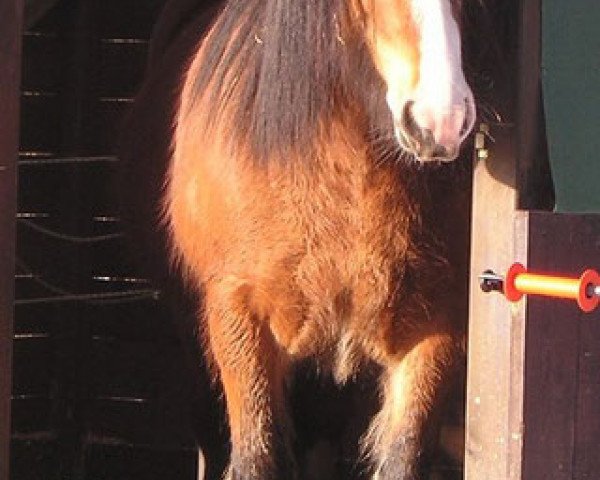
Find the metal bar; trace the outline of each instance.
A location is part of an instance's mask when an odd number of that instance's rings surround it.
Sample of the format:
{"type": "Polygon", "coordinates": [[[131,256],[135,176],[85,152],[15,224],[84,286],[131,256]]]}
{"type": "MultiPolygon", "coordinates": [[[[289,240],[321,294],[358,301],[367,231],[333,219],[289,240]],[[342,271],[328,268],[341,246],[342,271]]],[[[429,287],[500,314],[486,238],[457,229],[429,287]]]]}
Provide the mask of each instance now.
{"type": "Polygon", "coordinates": [[[28,166],[68,165],[83,164],[100,164],[107,163],[109,164],[118,162],[118,158],[114,156],[81,156],[59,157],[53,157],[50,152],[21,152],[21,156],[26,158],[19,159],[18,164],[19,167],[28,166]]]}

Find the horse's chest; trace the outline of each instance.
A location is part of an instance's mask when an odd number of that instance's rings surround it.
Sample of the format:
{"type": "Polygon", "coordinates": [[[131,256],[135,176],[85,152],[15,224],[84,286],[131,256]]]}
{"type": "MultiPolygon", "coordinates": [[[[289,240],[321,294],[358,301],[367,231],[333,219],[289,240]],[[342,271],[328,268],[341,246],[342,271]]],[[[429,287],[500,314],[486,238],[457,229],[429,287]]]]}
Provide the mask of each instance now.
{"type": "Polygon", "coordinates": [[[352,356],[367,335],[372,335],[373,324],[381,324],[401,284],[400,280],[410,245],[410,214],[415,205],[408,205],[405,191],[389,177],[371,178],[365,177],[358,179],[351,177],[330,182],[323,182],[311,192],[303,195],[305,202],[298,207],[301,223],[302,256],[293,273],[293,281],[305,302],[304,334],[310,339],[318,338],[323,349],[337,352],[336,356],[352,356]]]}
{"type": "Polygon", "coordinates": [[[352,172],[342,176],[323,179],[317,184],[313,184],[311,189],[300,194],[302,201],[297,204],[297,214],[300,218],[300,235],[305,255],[304,262],[328,277],[332,283],[342,282],[348,289],[352,284],[361,283],[362,278],[369,278],[376,284],[389,275],[391,269],[406,256],[411,234],[410,224],[415,218],[414,212],[419,208],[410,200],[403,185],[389,172],[374,174],[352,172]]]}

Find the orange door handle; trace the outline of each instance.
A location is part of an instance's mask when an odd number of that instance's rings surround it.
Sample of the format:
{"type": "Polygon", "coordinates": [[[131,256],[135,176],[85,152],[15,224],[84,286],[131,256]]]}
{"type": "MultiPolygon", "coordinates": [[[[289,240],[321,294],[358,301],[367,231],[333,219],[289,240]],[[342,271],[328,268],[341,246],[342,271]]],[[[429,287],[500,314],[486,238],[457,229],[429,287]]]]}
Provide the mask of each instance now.
{"type": "Polygon", "coordinates": [[[600,302],[600,275],[596,271],[591,269],[585,270],[579,278],[574,278],[529,272],[521,263],[515,263],[509,269],[504,278],[489,270],[480,275],[480,285],[483,291],[501,291],[509,301],[515,302],[521,299],[524,294],[535,295],[575,300],[582,311],[587,312],[593,311],[600,302]]]}

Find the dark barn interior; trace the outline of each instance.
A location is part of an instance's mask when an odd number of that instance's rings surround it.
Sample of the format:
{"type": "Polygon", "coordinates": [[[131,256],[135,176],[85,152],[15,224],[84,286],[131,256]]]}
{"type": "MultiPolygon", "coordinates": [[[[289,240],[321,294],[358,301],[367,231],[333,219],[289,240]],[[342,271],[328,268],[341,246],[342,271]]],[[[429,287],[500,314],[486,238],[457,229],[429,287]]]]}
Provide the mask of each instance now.
{"type": "MultiPolygon", "coordinates": [[[[114,186],[117,182],[119,160],[116,154],[123,119],[144,76],[150,47],[149,38],[166,0],[42,0],[27,2],[23,40],[16,263],[11,450],[11,479],[20,480],[38,479],[187,480],[199,478],[199,442],[206,457],[214,459],[207,480],[213,480],[222,461],[225,428],[219,416],[218,393],[211,389],[202,366],[190,367],[189,358],[198,360],[193,333],[186,344],[172,319],[186,310],[166,300],[167,295],[150,281],[134,260],[136,247],[127,241],[114,186]]],[[[496,71],[494,40],[483,46],[476,31],[468,40],[474,62],[471,73],[489,109],[486,121],[494,123],[495,80],[507,73],[496,71]]],[[[327,401],[313,400],[311,388],[300,393],[305,405],[296,406],[302,415],[315,406],[324,410],[323,417],[337,412],[335,401],[347,402],[357,394],[352,386],[346,391],[330,391],[327,401]]],[[[504,6],[490,2],[489,17],[496,20],[500,37],[511,38],[518,27],[514,22],[518,1],[504,6]]],[[[462,479],[460,462],[443,453],[434,459],[430,479],[462,479]]],[[[462,389],[459,385],[451,411],[459,416],[446,421],[462,444],[462,389]]],[[[305,417],[306,435],[318,443],[310,431],[321,420],[305,417]]],[[[195,2],[196,11],[204,9],[214,1],[195,2]]],[[[510,40],[508,51],[513,55],[516,40],[510,40]]],[[[306,382],[313,387],[320,382],[310,378],[306,382]]],[[[183,7],[194,2],[181,0],[183,7]]]]}
{"type": "MultiPolygon", "coordinates": [[[[133,1],[62,0],[27,3],[23,51],[19,168],[11,467],[13,480],[54,479],[197,478],[197,451],[191,417],[192,389],[180,342],[159,292],[137,272],[118,217],[117,201],[113,189],[116,173],[115,146],[120,124],[144,73],[151,29],[163,5],[163,0],[133,1]]],[[[201,422],[209,432],[210,418],[201,422]]],[[[200,410],[209,404],[201,401],[200,410]]]]}

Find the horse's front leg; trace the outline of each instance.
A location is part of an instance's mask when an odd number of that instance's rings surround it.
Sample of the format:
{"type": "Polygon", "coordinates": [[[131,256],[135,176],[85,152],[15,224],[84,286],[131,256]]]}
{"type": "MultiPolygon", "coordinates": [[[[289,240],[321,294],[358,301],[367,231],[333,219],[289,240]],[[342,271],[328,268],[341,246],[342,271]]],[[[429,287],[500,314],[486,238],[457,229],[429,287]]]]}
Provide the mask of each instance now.
{"type": "Polygon", "coordinates": [[[296,471],[290,446],[291,426],[286,410],[286,401],[284,389],[285,362],[270,331],[268,323],[257,318],[249,309],[249,286],[229,280],[207,289],[206,302],[209,341],[224,391],[231,436],[231,459],[225,480],[276,480],[296,478],[296,471]]]}
{"type": "Polygon", "coordinates": [[[415,344],[401,359],[390,359],[386,366],[382,380],[383,404],[382,409],[374,419],[366,436],[364,446],[373,464],[373,480],[418,480],[420,476],[420,469],[426,433],[433,407],[443,394],[443,387],[457,356],[456,342],[452,335],[439,333],[423,336],[415,344]]]}

